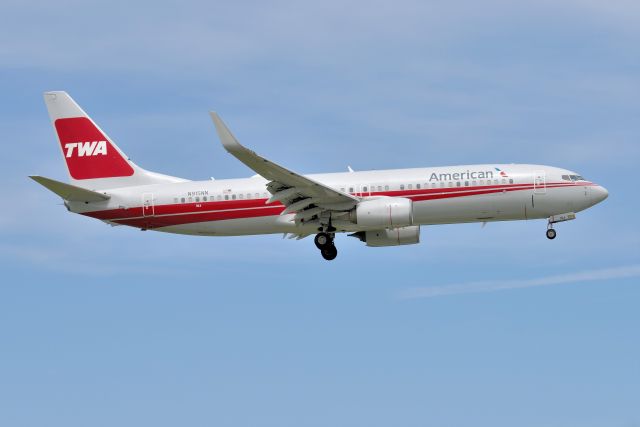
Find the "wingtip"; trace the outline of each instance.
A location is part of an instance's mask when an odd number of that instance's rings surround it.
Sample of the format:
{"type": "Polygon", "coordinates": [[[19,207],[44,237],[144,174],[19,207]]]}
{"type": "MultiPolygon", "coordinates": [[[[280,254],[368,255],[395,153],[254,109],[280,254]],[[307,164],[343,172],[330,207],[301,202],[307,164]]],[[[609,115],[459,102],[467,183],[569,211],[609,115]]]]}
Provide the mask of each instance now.
{"type": "Polygon", "coordinates": [[[215,111],[210,111],[209,113],[214,123],[217,132],[222,144],[227,150],[237,148],[241,146],[237,140],[231,132],[226,125],[215,111]]]}
{"type": "Polygon", "coordinates": [[[225,124],[224,123],[221,119],[219,115],[214,111],[210,111],[209,114],[212,120],[218,131],[220,131],[220,128],[226,128],[225,124]]]}

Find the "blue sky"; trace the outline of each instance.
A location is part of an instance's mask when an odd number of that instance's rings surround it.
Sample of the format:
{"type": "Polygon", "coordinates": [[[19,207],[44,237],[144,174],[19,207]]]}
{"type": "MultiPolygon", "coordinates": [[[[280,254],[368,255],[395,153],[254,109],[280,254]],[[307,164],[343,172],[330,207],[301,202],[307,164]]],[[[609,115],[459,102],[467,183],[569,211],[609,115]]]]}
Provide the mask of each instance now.
{"type": "Polygon", "coordinates": [[[640,150],[640,7],[636,1],[459,1],[437,2],[103,2],[5,2],[0,17],[0,116],[5,164],[0,170],[3,214],[0,218],[0,425],[23,426],[206,426],[426,426],[640,426],[640,235],[636,181],[640,150]],[[206,111],[216,109],[241,141],[268,157],[303,173],[335,171],[477,163],[541,163],[569,168],[608,188],[610,199],[559,227],[556,241],[544,238],[544,221],[424,227],[420,246],[369,249],[354,239],[338,237],[339,258],[331,264],[322,260],[310,240],[290,241],[279,237],[197,238],[110,227],[91,219],[68,214],[57,198],[25,177],[34,173],[65,180],[66,176],[41,95],[46,90],[67,90],[138,164],[151,170],[193,179],[244,177],[253,173],[222,150],[206,111]]]}

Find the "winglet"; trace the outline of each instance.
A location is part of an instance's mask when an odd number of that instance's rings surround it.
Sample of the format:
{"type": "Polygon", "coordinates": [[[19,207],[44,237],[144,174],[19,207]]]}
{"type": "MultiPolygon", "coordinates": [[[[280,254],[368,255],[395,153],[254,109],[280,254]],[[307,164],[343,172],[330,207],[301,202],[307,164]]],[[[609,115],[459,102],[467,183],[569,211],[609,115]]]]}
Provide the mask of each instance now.
{"type": "Polygon", "coordinates": [[[224,148],[231,153],[246,148],[241,145],[230,131],[222,120],[216,112],[211,111],[210,115],[213,121],[220,139],[224,148]]]}

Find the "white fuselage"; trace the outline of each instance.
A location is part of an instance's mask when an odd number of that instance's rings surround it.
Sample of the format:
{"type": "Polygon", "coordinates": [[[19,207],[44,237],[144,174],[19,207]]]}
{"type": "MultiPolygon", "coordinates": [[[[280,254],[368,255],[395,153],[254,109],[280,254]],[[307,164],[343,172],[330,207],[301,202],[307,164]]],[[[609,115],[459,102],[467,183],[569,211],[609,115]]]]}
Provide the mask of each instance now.
{"type": "MultiPolygon", "coordinates": [[[[411,199],[413,203],[413,225],[498,221],[548,218],[553,215],[581,211],[603,200],[607,194],[605,189],[588,181],[575,178],[577,174],[567,170],[548,166],[507,164],[509,165],[476,165],[307,175],[312,179],[340,191],[360,197],[364,200],[383,197],[399,197],[411,199]]],[[[195,235],[242,235],[280,233],[313,234],[318,225],[293,222],[294,213],[283,214],[284,206],[278,202],[266,204],[270,196],[266,189],[267,180],[259,176],[243,179],[196,181],[117,188],[108,190],[110,200],[98,202],[66,202],[71,211],[103,220],[107,222],[166,232],[195,235]]],[[[355,223],[343,221],[335,225],[339,231],[368,231],[355,223]]]]}

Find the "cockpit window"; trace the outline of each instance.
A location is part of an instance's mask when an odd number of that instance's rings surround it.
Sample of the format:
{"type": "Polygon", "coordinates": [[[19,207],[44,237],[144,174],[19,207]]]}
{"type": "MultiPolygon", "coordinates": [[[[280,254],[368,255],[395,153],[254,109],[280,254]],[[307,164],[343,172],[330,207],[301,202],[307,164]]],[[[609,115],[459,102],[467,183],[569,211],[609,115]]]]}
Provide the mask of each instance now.
{"type": "Polygon", "coordinates": [[[562,179],[565,180],[574,182],[577,181],[585,181],[585,180],[582,176],[578,175],[562,175],[562,179]]]}

